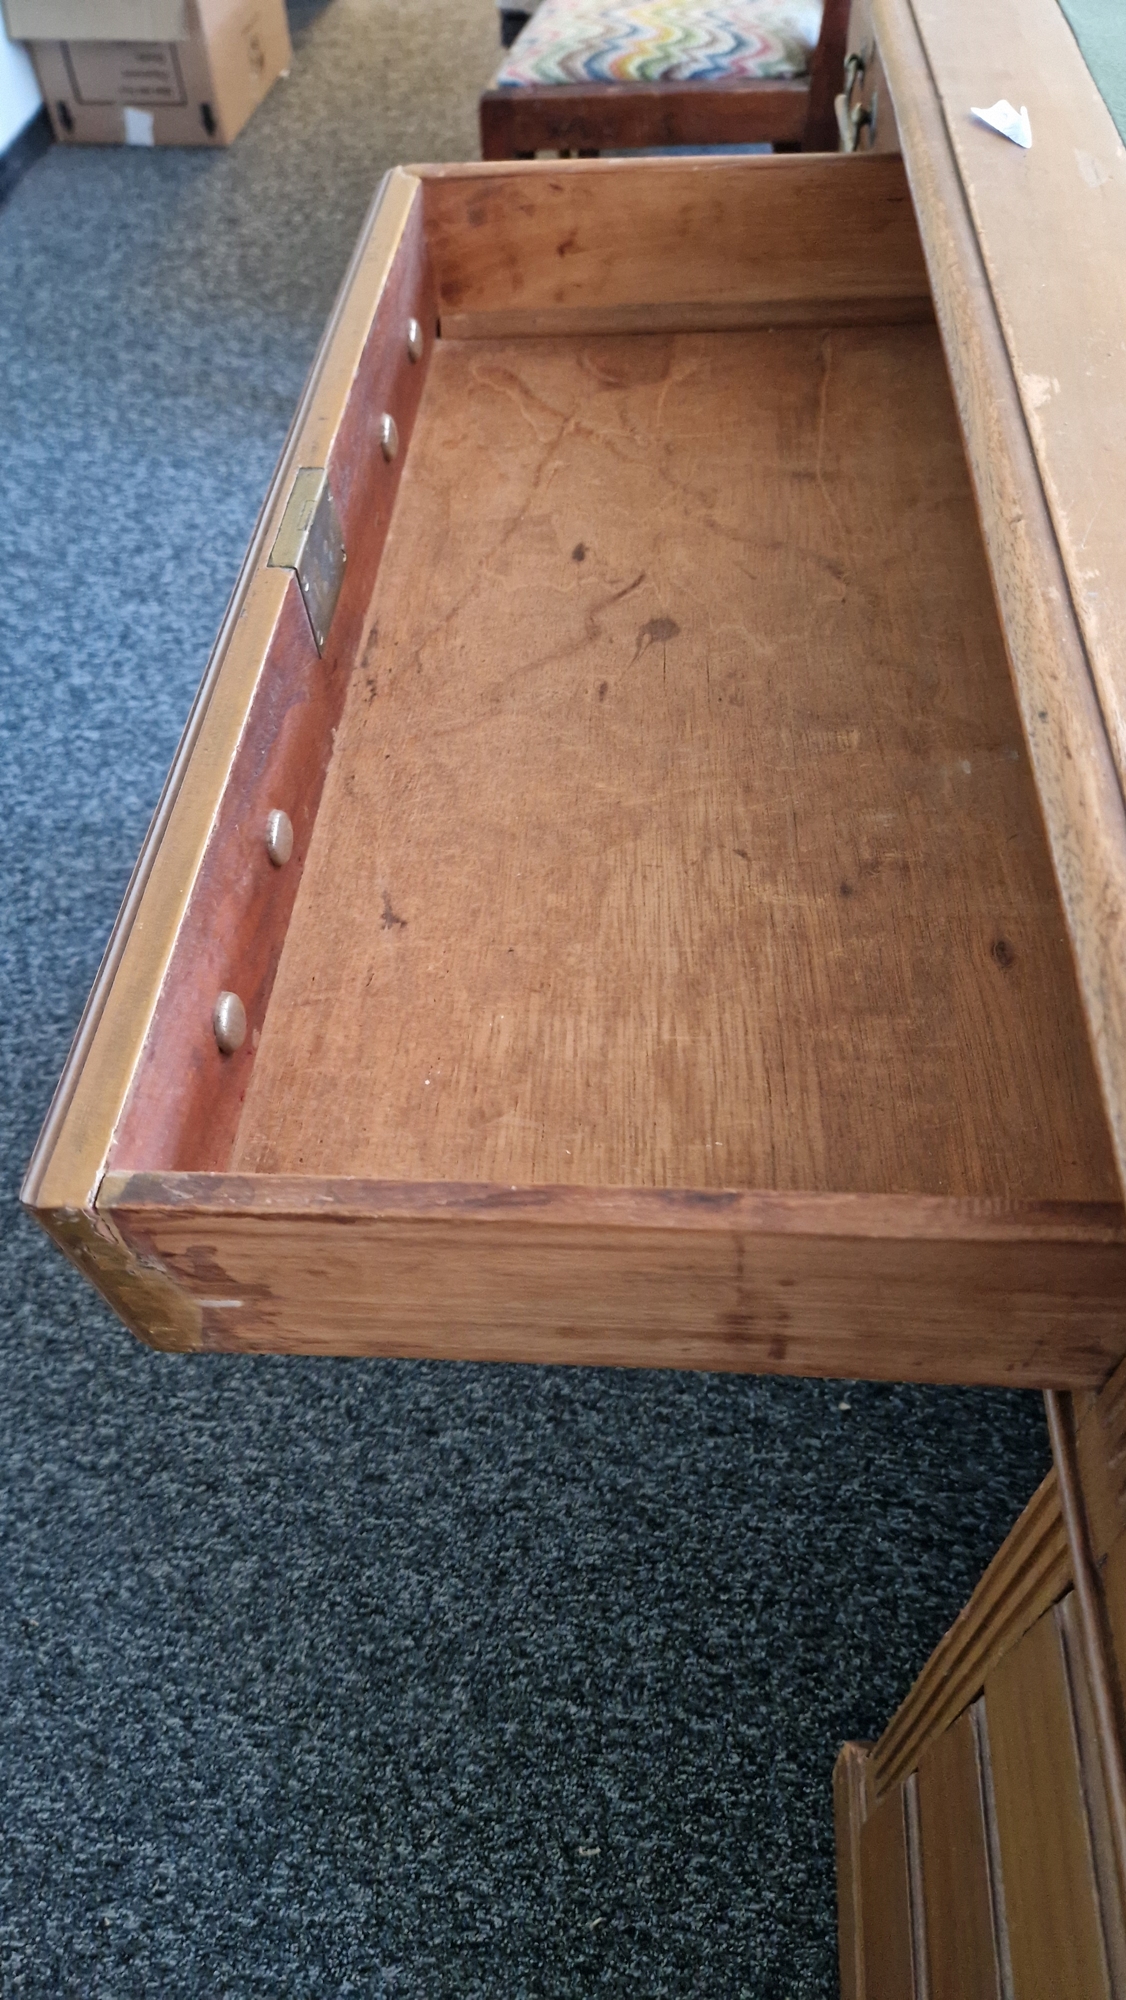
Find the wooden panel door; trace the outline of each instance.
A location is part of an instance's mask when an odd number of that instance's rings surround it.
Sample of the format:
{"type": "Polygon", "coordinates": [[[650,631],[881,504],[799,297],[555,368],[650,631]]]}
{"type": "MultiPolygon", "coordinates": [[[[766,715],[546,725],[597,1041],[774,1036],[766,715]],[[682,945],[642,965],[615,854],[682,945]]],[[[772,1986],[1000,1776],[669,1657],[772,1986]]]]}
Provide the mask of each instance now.
{"type": "Polygon", "coordinates": [[[1110,1983],[1060,1615],[1054,1610],[1041,1618],[995,1669],[985,1685],[985,1708],[1015,2000],[1109,2000],[1110,1983]]]}
{"type": "Polygon", "coordinates": [[[909,1859],[908,1782],[885,1797],[861,1826],[859,1841],[859,1866],[864,1978],[863,2000],[919,2000],[915,1977],[911,1889],[909,1859]]]}
{"type": "Polygon", "coordinates": [[[927,1749],[918,1768],[920,1864],[928,1966],[928,2000],[1004,2000],[995,1934],[994,1907],[983,1778],[974,1713],[968,1710],[927,1749]]]}

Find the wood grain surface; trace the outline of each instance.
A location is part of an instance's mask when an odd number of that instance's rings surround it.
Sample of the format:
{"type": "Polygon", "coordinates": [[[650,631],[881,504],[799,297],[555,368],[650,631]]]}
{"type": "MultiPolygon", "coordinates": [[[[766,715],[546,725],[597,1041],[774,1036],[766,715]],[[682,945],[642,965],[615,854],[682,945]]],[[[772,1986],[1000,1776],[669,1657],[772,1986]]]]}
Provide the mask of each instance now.
{"type": "Polygon", "coordinates": [[[991,0],[987,8],[943,0],[912,0],[992,288],[1121,779],[1126,779],[1126,555],[1121,528],[1126,505],[1126,185],[1126,151],[1062,10],[1050,0],[991,0]],[[970,104],[990,105],[1002,95],[1028,107],[1034,143],[1028,152],[1010,145],[971,117],[970,104]]]}
{"type": "Polygon", "coordinates": [[[835,99],[842,86],[845,51],[848,33],[850,0],[824,0],[819,37],[810,63],[808,104],[801,145],[804,152],[837,154],[839,141],[835,111],[835,99]]]}
{"type": "Polygon", "coordinates": [[[894,159],[778,155],[762,158],[574,162],[419,169],[444,338],[497,333],[503,315],[509,331],[566,332],[569,315],[601,316],[602,330],[691,326],[737,325],[817,307],[822,324],[881,300],[930,319],[929,288],[902,162],[894,159]]]}
{"type": "Polygon", "coordinates": [[[874,1748],[871,1768],[874,1787],[881,1796],[916,1768],[928,1745],[941,1736],[981,1689],[988,1675],[1069,1585],[1069,1551],[1060,1510],[1055,1471],[1049,1473],[1010,1532],[961,1613],[940,1642],[907,1697],[874,1748]]]}
{"type": "Polygon", "coordinates": [[[841,2000],[866,2000],[860,1873],[860,1835],[871,1804],[869,1776],[870,1743],[844,1742],[836,1760],[833,1773],[833,1794],[838,1918],[838,1938],[841,2000]]]}
{"type": "Polygon", "coordinates": [[[929,2000],[1003,2000],[995,1939],[984,1801],[973,1720],[967,1711],[927,1748],[919,1763],[918,1784],[922,1885],[925,1905],[929,2000]]]}
{"type": "MultiPolygon", "coordinates": [[[[1095,1748],[1111,1837],[1120,1898],[1126,1898],[1126,1761],[1123,1756],[1122,1707],[1109,1641],[1101,1582],[1092,1549],[1076,1454],[1074,1414],[1070,1397],[1051,1390],[1045,1394],[1045,1408],[1064,1527],[1067,1536],[1072,1584],[1073,1627],[1083,1642],[1080,1679],[1085,1682],[1097,1733],[1095,1748]]],[[[1069,1627],[1060,1612],[1060,1628],[1067,1653],[1069,1627]]],[[[1078,1673],[1073,1666],[1071,1676],[1073,1695],[1078,1673]]]]}
{"type": "Polygon", "coordinates": [[[985,1686],[986,1713],[1015,2000],[1058,2000],[1064,1995],[1100,2000],[1109,1995],[1108,1975],[1066,1666],[1056,1614],[1049,1611],[993,1671],[985,1686]]]}
{"type": "Polygon", "coordinates": [[[1105,1729],[1098,1716],[1088,1664],[1088,1653],[1075,1590],[1071,1590],[1059,1602],[1056,1613],[1064,1649],[1076,1734],[1076,1740],[1099,1908],[1101,1930],[1107,1957],[1111,1991],[1116,1996],[1126,1993],[1126,1928],[1120,1866],[1108,1772],[1105,1729]]]}
{"type": "Polygon", "coordinates": [[[529,85],[488,90],[482,94],[479,109],[482,159],[490,161],[514,159],[525,153],[704,145],[800,142],[808,119],[809,89],[806,80],[724,79],[700,83],[529,85]]]}
{"type": "Polygon", "coordinates": [[[435,308],[419,203],[413,203],[334,424],[307,444],[323,456],[347,554],[344,580],[323,655],[319,657],[295,577],[290,574],[281,615],[259,667],[254,692],[215,808],[213,824],[109,1158],[115,1169],[157,1165],[198,1171],[221,1170],[229,1158],[315,820],[347,687],[363,641],[370,600],[432,348],[435,308]],[[238,993],[246,1009],[249,1036],[236,1054],[220,1055],[211,1025],[215,996],[226,988],[238,993]],[[264,845],[267,816],[275,807],[286,810],[294,828],[294,852],[283,869],[272,866],[264,845]],[[400,456],[389,464],[378,446],[382,412],[392,411],[399,431],[400,456]],[[409,358],[405,329],[413,316],[425,329],[423,354],[417,362],[409,358]]]}
{"type": "Polygon", "coordinates": [[[924,327],[437,346],[372,610],[372,637],[354,675],[231,1162],[235,1171],[530,1185],[886,1191],[1098,1201],[1116,1195],[1116,1182],[936,335],[924,327]]]}
{"type": "Polygon", "coordinates": [[[1035,1210],[992,1215],[978,1206],[907,1197],[823,1197],[692,1192],[485,1188],[293,1178],[138,1174],[105,1176],[98,1213],[145,1267],[164,1273],[202,1309],[201,1344],[264,1351],[376,1354],[595,1365],[637,1365],[916,1380],[1042,1384],[1047,1380],[1097,1381],[1121,1339],[1122,1249],[1068,1234],[1035,1210]]]}
{"type": "MultiPolygon", "coordinates": [[[[85,1231],[91,1256],[99,1255],[92,1205],[211,833],[218,805],[284,611],[290,578],[266,565],[297,465],[324,463],[350,394],[380,295],[414,210],[418,182],[397,171],[380,185],[324,333],[231,600],[28,1171],[20,1198],[55,1232],[85,1231]]],[[[132,1273],[131,1285],[143,1288],[143,1273],[132,1273]]],[[[154,1315],[164,1318],[165,1306],[154,1298],[154,1315]]],[[[129,1319],[135,1303],[122,1308],[129,1319]]]]}
{"type": "Polygon", "coordinates": [[[203,1308],[192,1292],[158,1258],[142,1258],[117,1229],[110,1215],[79,1210],[53,1209],[38,1218],[57,1246],[138,1338],[158,1351],[199,1351],[205,1344],[203,1308]]]}
{"type": "Polygon", "coordinates": [[[1121,1364],[1086,1409],[1076,1411],[1076,1457],[1091,1555],[1098,1564],[1126,1533],[1126,1363],[1121,1364]]]}
{"type": "MultiPolygon", "coordinates": [[[[1080,610],[1073,591],[1087,586],[1066,569],[1044,484],[1046,473],[1033,443],[977,232],[929,64],[908,0],[872,0],[880,50],[894,98],[910,183],[965,440],[1024,727],[1075,957],[1120,1172],[1126,1172],[1126,822],[1121,785],[1084,640],[1080,610]]],[[[1039,279],[1056,287],[1060,298],[1083,298],[1060,285],[1054,251],[1067,243],[1038,233],[1015,205],[993,227],[996,250],[1004,238],[1010,258],[1026,258],[1039,279]]],[[[968,30],[966,53],[995,45],[993,24],[1000,14],[958,6],[949,18],[968,30]]],[[[985,130],[977,137],[997,151],[999,165],[1016,189],[1025,170],[1015,162],[1019,150],[985,130]]],[[[1069,39],[1054,0],[1037,0],[1023,12],[1054,18],[1069,39]]],[[[1107,270],[1113,274],[1121,260],[1121,245],[1107,247],[1107,270]]],[[[1076,319],[1080,349],[1088,336],[1076,319]]],[[[957,112],[965,139],[965,107],[957,112]]]]}
{"type": "MultiPolygon", "coordinates": [[[[1067,1588],[1074,1566],[1061,1509],[1057,1473],[1053,1469],[1015,1524],[970,1600],[941,1642],[906,1700],[871,1753],[872,1782],[880,1795],[918,1764],[928,1747],[972,1698],[994,1666],[1067,1588]]],[[[1117,1658],[1119,1687],[1126,1683],[1121,1663],[1126,1661],[1126,1366],[1123,1362],[1098,1392],[1072,1399],[1079,1406],[1075,1451],[1087,1544],[1100,1573],[1102,1596],[1117,1658]]],[[[1078,1635],[1073,1598],[1068,1597],[1067,1621],[1078,1635]]],[[[1090,1688],[1085,1679],[1085,1712],[1095,1715],[1090,1688]]],[[[1085,1650],[1077,1635],[1071,1650],[1085,1650]]]]}
{"type": "Polygon", "coordinates": [[[863,2000],[923,2000],[915,1979],[911,1900],[908,1862],[905,1787],[901,1785],[881,1801],[862,1823],[859,1839],[864,1981],[863,2000]]]}
{"type": "MultiPolygon", "coordinates": [[[[1121,1887],[1120,1844],[1115,1840],[1114,1801],[1102,1772],[1101,1731],[1093,1714],[1080,1714],[1080,1743],[1086,1738],[1086,1765],[1095,1767],[1099,1775],[1088,1791],[1093,1802],[1092,1829],[1096,1868],[1099,1878],[1103,1925],[1115,1994],[1126,1993],[1126,1900],[1121,1887]]],[[[1100,1575],[1106,1626],[1117,1699],[1117,1716],[1120,1732],[1126,1707],[1126,1532],[1120,1532],[1112,1544],[1100,1575]]],[[[1085,1710],[1094,1709],[1088,1689],[1085,1710]]],[[[1072,1652],[1082,1650],[1073,1641],[1072,1652]]]]}

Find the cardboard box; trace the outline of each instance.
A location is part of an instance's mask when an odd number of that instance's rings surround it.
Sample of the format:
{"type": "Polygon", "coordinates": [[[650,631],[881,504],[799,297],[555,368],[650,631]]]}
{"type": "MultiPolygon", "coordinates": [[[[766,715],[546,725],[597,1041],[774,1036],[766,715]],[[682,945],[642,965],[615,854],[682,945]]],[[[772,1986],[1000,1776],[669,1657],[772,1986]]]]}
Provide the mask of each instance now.
{"type": "Polygon", "coordinates": [[[3,0],[9,36],[28,42],[56,138],[62,143],[210,146],[228,145],[292,59],[284,0],[3,0]]]}

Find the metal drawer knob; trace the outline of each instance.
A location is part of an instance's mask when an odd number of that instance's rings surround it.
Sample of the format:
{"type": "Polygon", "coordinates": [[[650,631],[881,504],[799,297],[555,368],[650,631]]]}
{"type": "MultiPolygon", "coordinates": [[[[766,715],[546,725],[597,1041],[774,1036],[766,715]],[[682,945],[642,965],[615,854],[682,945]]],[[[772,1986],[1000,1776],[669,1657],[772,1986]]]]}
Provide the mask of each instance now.
{"type": "Polygon", "coordinates": [[[266,850],[270,861],[275,867],[282,868],[292,856],[294,840],[292,823],[288,815],[279,808],[269,812],[266,824],[266,850]]]}
{"type": "Polygon", "coordinates": [[[399,436],[397,426],[391,413],[384,413],[380,420],[380,443],[384,458],[389,462],[396,457],[399,447],[399,436]]]}
{"type": "Polygon", "coordinates": [[[217,996],[213,1012],[213,1029],[220,1052],[225,1055],[233,1054],[241,1047],[246,1038],[247,1022],[245,1008],[241,998],[234,992],[224,990],[217,996]]]}

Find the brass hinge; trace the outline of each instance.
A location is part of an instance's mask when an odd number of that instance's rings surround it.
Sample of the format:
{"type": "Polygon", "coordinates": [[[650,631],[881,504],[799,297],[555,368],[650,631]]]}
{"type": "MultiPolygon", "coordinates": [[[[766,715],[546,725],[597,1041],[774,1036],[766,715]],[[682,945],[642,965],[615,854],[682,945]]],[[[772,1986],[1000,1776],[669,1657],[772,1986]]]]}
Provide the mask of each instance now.
{"type": "Polygon", "coordinates": [[[268,560],[268,566],[292,569],[296,575],[318,652],[322,655],[343,582],[346,554],[340,522],[325,469],[304,467],[296,473],[293,488],[268,560]]]}

